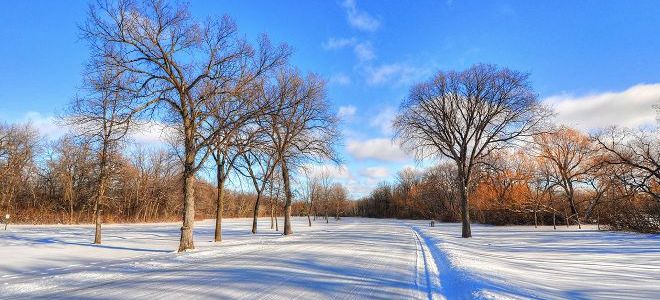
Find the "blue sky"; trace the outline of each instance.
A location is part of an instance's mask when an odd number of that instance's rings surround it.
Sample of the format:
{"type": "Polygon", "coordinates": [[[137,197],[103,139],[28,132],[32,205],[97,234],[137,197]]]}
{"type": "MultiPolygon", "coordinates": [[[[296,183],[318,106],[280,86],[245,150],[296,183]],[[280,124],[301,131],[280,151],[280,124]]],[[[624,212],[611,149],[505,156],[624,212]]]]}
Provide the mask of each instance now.
{"type": "MultiPolygon", "coordinates": [[[[254,40],[259,33],[267,33],[274,42],[287,42],[295,51],[292,62],[302,70],[322,74],[328,81],[328,97],[344,121],[345,140],[340,150],[345,164],[330,170],[338,180],[347,183],[355,197],[367,192],[379,181],[391,178],[399,169],[416,164],[391,143],[390,121],[411,85],[429,77],[438,70],[462,69],[479,62],[492,63],[531,73],[531,79],[539,97],[558,110],[558,121],[586,130],[611,124],[638,126],[650,122],[654,116],[650,107],[660,100],[660,4],[656,1],[396,1],[190,1],[191,11],[197,17],[231,15],[246,38],[254,40]]],[[[76,92],[83,64],[87,58],[87,47],[78,38],[77,24],[84,21],[87,1],[13,1],[3,3],[0,16],[0,120],[7,122],[32,121],[45,135],[56,136],[59,129],[51,125],[53,115],[59,112],[76,92]]]]}

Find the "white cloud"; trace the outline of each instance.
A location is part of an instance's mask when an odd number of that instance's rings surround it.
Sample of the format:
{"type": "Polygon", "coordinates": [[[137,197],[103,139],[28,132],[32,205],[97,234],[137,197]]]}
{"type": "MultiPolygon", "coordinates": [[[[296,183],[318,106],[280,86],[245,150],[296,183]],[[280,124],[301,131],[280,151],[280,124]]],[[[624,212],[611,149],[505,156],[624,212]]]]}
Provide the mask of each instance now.
{"type": "Polygon", "coordinates": [[[546,98],[544,101],[556,110],[558,123],[586,130],[607,127],[614,125],[629,127],[635,127],[654,124],[656,115],[652,105],[660,105],[660,83],[654,84],[639,84],[619,92],[608,92],[583,96],[559,95],[546,98]]]}
{"type": "Polygon", "coordinates": [[[376,57],[374,50],[370,42],[360,42],[362,43],[357,43],[354,48],[354,52],[359,61],[363,62],[367,61],[372,60],[376,57]]]}
{"type": "MultiPolygon", "coordinates": [[[[140,144],[149,145],[165,144],[167,137],[175,133],[174,129],[160,122],[155,121],[151,121],[140,125],[135,124],[133,129],[129,133],[128,139],[129,138],[140,144]]],[[[49,140],[56,140],[69,133],[73,130],[71,127],[61,124],[55,116],[45,116],[37,112],[32,111],[25,114],[25,116],[19,121],[22,123],[29,123],[43,136],[49,140]]]]}
{"type": "Polygon", "coordinates": [[[357,110],[358,109],[354,106],[352,105],[348,105],[346,106],[340,106],[338,112],[337,116],[340,118],[344,119],[348,119],[352,118],[355,114],[357,110]]]}
{"type": "Polygon", "coordinates": [[[370,126],[378,128],[383,134],[387,135],[391,135],[393,132],[392,126],[394,118],[396,117],[396,110],[392,107],[387,106],[383,109],[369,121],[370,126]]]}
{"type": "Polygon", "coordinates": [[[345,74],[341,73],[339,73],[331,76],[329,80],[329,83],[341,86],[345,86],[351,84],[351,78],[345,74]]]}
{"type": "Polygon", "coordinates": [[[390,171],[388,168],[384,167],[368,167],[364,169],[359,173],[363,176],[374,179],[380,179],[388,177],[390,175],[390,171]]]}
{"type": "Polygon", "coordinates": [[[342,5],[346,11],[348,21],[349,25],[357,29],[365,31],[373,32],[377,30],[380,26],[380,21],[363,11],[360,11],[357,7],[355,0],[345,0],[342,5]]]}
{"type": "Polygon", "coordinates": [[[50,140],[55,140],[67,134],[71,130],[66,126],[58,124],[56,117],[52,116],[45,116],[37,112],[32,111],[25,114],[21,122],[24,123],[29,123],[43,136],[50,140]]]}
{"type": "Polygon", "coordinates": [[[355,37],[351,38],[338,38],[330,37],[326,42],[322,44],[322,47],[326,50],[334,50],[341,49],[354,46],[357,42],[357,40],[355,37]]]}
{"type": "Polygon", "coordinates": [[[404,63],[394,63],[390,64],[385,64],[378,66],[369,66],[364,69],[366,73],[366,80],[369,85],[378,85],[387,83],[402,84],[410,84],[417,80],[428,77],[430,72],[428,68],[421,67],[417,67],[404,63]]]}
{"type": "Polygon", "coordinates": [[[162,145],[167,144],[168,138],[176,134],[176,130],[172,127],[160,122],[156,121],[150,121],[145,123],[137,125],[129,132],[129,138],[133,139],[137,143],[145,145],[162,145]]]}
{"type": "Polygon", "coordinates": [[[400,147],[389,139],[385,138],[376,138],[362,141],[354,140],[349,140],[347,143],[347,152],[357,159],[374,159],[384,161],[401,162],[409,160],[410,158],[400,147]]]}
{"type": "Polygon", "coordinates": [[[343,164],[339,165],[335,164],[307,164],[301,167],[301,171],[311,177],[317,177],[327,176],[331,179],[351,179],[352,177],[348,169],[347,165],[343,164]]]}

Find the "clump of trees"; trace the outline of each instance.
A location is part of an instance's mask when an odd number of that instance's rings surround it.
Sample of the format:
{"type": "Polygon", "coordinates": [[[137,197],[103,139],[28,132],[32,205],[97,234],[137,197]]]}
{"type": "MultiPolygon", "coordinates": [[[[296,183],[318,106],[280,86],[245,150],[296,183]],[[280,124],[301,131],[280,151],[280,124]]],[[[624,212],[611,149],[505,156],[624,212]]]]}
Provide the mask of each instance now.
{"type": "Polygon", "coordinates": [[[194,249],[193,230],[195,218],[201,215],[216,217],[215,241],[221,241],[222,217],[230,211],[229,216],[252,216],[254,234],[262,201],[267,199],[271,206],[271,218],[281,210],[276,207],[283,204],[284,234],[292,234],[291,217],[294,198],[291,175],[299,171],[297,167],[310,161],[338,160],[334,148],[339,137],[336,118],[327,100],[324,80],[315,74],[304,75],[287,63],[292,51],[284,44],[274,47],[265,35],[254,44],[243,39],[231,17],[210,18],[203,22],[196,20],[185,5],[172,5],[160,0],[98,1],[90,6],[87,21],[79,28],[91,51],[80,95],[72,101],[61,122],[73,129],[71,134],[52,145],[43,145],[47,151],[38,153],[38,136],[30,127],[4,126],[0,128],[0,159],[3,209],[20,211],[20,218],[35,221],[35,216],[26,214],[28,197],[49,220],[56,218],[52,212],[66,211],[68,224],[87,220],[91,217],[96,225],[95,243],[101,243],[102,218],[139,221],[168,218],[178,215],[182,217],[179,251],[194,249]],[[137,148],[136,153],[127,153],[129,133],[143,124],[161,124],[173,132],[169,138],[173,152],[145,152],[137,148]],[[252,184],[255,194],[235,193],[225,190],[225,184],[230,180],[246,180],[252,184]],[[205,168],[216,169],[215,185],[199,180],[199,171],[205,168]]]}
{"type": "MultiPolygon", "coordinates": [[[[333,115],[329,111],[323,81],[314,75],[302,76],[286,64],[291,52],[286,45],[273,46],[265,35],[254,46],[241,37],[234,22],[229,17],[213,18],[201,22],[193,18],[185,5],[172,6],[163,1],[152,0],[137,2],[126,0],[112,2],[100,1],[90,7],[87,21],[81,28],[84,39],[88,41],[92,53],[90,64],[94,70],[116,74],[102,90],[131,100],[131,105],[123,104],[129,111],[127,118],[143,119],[146,114],[151,122],[156,119],[177,131],[173,141],[181,160],[183,219],[179,251],[194,249],[193,230],[195,215],[195,190],[196,175],[205,165],[209,157],[213,156],[217,170],[216,232],[215,241],[221,240],[221,223],[225,181],[234,167],[237,158],[243,159],[251,177],[256,177],[253,167],[261,158],[256,153],[273,155],[271,164],[277,164],[282,177],[284,198],[284,234],[292,234],[290,221],[292,198],[290,179],[290,167],[295,161],[315,157],[320,159],[333,157],[332,144],[337,137],[333,115]],[[259,136],[268,137],[270,144],[263,144],[259,136]],[[272,151],[263,148],[272,145],[272,151]]],[[[255,230],[260,198],[265,186],[263,178],[261,185],[253,180],[257,191],[257,201],[255,205],[255,230]]],[[[268,170],[259,174],[269,177],[273,173],[268,170]]]]}

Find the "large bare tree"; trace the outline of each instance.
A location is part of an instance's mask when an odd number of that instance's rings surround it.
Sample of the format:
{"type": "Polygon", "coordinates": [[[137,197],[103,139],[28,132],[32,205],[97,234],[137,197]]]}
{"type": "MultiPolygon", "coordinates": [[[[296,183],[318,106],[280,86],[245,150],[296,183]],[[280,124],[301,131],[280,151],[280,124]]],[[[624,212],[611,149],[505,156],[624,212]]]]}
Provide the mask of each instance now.
{"type": "Polygon", "coordinates": [[[415,153],[419,159],[430,157],[445,157],[453,161],[457,167],[461,205],[462,237],[466,238],[471,237],[469,210],[469,184],[476,166],[494,150],[517,145],[535,132],[549,113],[540,104],[529,82],[527,74],[491,65],[479,64],[462,71],[440,72],[430,80],[414,86],[401,106],[400,111],[394,122],[395,136],[403,147],[415,153]]]}
{"type": "Polygon", "coordinates": [[[207,128],[207,120],[214,115],[218,96],[239,94],[244,87],[261,76],[264,71],[283,63],[289,52],[286,47],[273,48],[265,37],[260,41],[258,49],[254,50],[247,42],[240,38],[235,24],[229,17],[211,18],[204,22],[199,22],[193,18],[185,5],[171,6],[160,0],[133,1],[129,0],[107,1],[99,0],[96,4],[90,5],[87,21],[81,27],[83,37],[89,42],[92,53],[92,64],[107,65],[135,79],[131,84],[121,88],[130,92],[139,104],[136,109],[154,109],[151,115],[179,130],[178,143],[182,152],[183,178],[183,221],[179,251],[194,249],[193,230],[195,213],[194,202],[194,189],[195,175],[210,154],[209,147],[218,132],[225,128],[207,128]]]}
{"type": "Polygon", "coordinates": [[[326,97],[325,84],[321,78],[313,74],[303,77],[297,71],[289,69],[283,69],[277,77],[274,84],[265,92],[272,98],[275,109],[269,118],[265,118],[262,127],[269,128],[267,132],[273,145],[281,174],[285,201],[284,214],[284,234],[289,235],[293,233],[291,226],[291,212],[292,196],[290,175],[295,166],[304,160],[313,159],[336,159],[334,147],[339,137],[337,126],[338,119],[331,113],[329,104],[326,97]]]}

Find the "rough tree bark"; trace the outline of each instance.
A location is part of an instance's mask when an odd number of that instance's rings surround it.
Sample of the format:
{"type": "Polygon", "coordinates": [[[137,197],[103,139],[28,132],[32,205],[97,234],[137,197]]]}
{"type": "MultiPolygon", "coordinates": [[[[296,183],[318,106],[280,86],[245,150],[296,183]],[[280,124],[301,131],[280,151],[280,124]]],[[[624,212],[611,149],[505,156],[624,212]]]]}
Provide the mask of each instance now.
{"type": "Polygon", "coordinates": [[[280,159],[284,191],[285,196],[284,217],[284,228],[283,235],[289,235],[293,234],[291,223],[291,214],[292,194],[290,184],[289,172],[286,161],[282,159],[280,159]]]}

